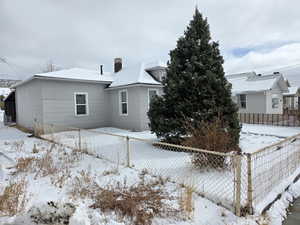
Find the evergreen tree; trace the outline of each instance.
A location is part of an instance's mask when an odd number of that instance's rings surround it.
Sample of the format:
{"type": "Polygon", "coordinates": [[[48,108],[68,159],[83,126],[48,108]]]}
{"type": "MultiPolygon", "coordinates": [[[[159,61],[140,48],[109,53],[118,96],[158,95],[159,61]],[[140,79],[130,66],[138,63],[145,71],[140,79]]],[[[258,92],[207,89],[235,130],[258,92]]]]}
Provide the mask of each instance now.
{"type": "Polygon", "coordinates": [[[231,98],[231,85],[227,82],[222,65],[224,61],[219,50],[219,44],[211,40],[208,22],[202,16],[197,7],[193,18],[183,35],[177,42],[177,47],[170,52],[170,62],[168,62],[167,73],[166,79],[163,81],[164,89],[164,95],[155,97],[151,102],[150,109],[148,113],[151,131],[157,134],[156,135],[174,143],[180,142],[180,137],[186,134],[186,120],[198,124],[201,122],[212,122],[221,117],[223,124],[223,128],[232,135],[234,145],[238,144],[239,138],[240,127],[237,116],[237,109],[236,105],[231,98]]]}

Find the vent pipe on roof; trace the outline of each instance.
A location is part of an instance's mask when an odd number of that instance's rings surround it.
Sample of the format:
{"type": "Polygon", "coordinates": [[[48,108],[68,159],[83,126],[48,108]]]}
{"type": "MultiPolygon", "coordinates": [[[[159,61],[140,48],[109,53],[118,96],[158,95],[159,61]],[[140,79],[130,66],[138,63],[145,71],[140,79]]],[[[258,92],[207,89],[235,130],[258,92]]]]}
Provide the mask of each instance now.
{"type": "Polygon", "coordinates": [[[100,74],[103,75],[103,65],[100,65],[100,74]]]}
{"type": "Polygon", "coordinates": [[[116,73],[120,71],[121,69],[122,71],[122,58],[115,58],[114,61],[114,72],[116,73]]]}

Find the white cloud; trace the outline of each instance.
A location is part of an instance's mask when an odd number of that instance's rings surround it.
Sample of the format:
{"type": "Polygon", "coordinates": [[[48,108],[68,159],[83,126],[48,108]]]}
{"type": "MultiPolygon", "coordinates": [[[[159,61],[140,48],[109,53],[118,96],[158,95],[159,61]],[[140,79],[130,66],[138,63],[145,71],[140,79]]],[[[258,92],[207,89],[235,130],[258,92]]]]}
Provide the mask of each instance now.
{"type": "MultiPolygon", "coordinates": [[[[75,0],[62,0],[58,1],[50,0],[28,0],[24,1],[14,0],[0,0],[0,25],[1,29],[0,42],[0,57],[5,57],[31,72],[38,70],[51,58],[55,63],[65,67],[80,66],[84,67],[97,68],[100,64],[104,64],[106,70],[112,70],[112,62],[114,57],[123,57],[126,64],[132,64],[141,60],[157,58],[167,60],[169,51],[175,47],[177,38],[182,35],[192,16],[197,1],[191,0],[168,0],[164,1],[156,0],[148,1],[134,0],[122,1],[124,0],[107,1],[91,0],[87,1],[75,0]]],[[[227,71],[233,71],[253,69],[257,66],[266,67],[272,64],[294,63],[297,58],[298,52],[290,50],[276,50],[268,53],[252,52],[240,59],[234,57],[229,53],[236,48],[249,48],[277,43],[300,42],[300,29],[299,10],[300,2],[296,0],[264,0],[241,1],[231,0],[203,0],[198,2],[198,7],[210,24],[213,39],[219,41],[221,50],[225,57],[226,62],[225,67],[227,71]],[[284,58],[281,54],[286,54],[284,58]]]]}
{"type": "Polygon", "coordinates": [[[227,72],[228,73],[245,72],[254,70],[258,72],[264,72],[268,71],[275,70],[284,66],[298,64],[299,66],[300,60],[300,43],[293,43],[291,44],[287,44],[280,47],[267,52],[261,51],[252,51],[245,55],[241,57],[232,57],[234,56],[229,57],[224,66],[227,72]]]}

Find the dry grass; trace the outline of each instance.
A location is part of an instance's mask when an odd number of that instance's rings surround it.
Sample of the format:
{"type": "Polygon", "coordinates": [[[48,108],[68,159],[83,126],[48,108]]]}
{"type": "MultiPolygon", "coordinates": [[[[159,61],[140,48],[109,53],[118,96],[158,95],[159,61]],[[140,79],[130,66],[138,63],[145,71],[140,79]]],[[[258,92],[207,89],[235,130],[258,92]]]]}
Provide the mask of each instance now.
{"type": "Polygon", "coordinates": [[[222,127],[222,120],[217,120],[211,123],[206,123],[202,122],[195,126],[187,125],[189,133],[187,138],[183,141],[183,145],[211,151],[216,153],[194,153],[192,156],[192,162],[195,167],[202,168],[210,167],[215,168],[227,168],[226,161],[226,157],[222,155],[218,155],[218,153],[228,153],[234,151],[240,151],[239,147],[233,146],[233,140],[229,133],[225,131],[222,127]]]}
{"type": "Polygon", "coordinates": [[[182,192],[179,200],[179,204],[182,211],[185,212],[186,215],[188,219],[191,219],[193,216],[194,209],[193,194],[195,192],[195,188],[192,186],[185,186],[185,187],[182,192]]]}
{"type": "Polygon", "coordinates": [[[42,157],[37,159],[35,164],[36,170],[37,171],[35,177],[36,178],[40,176],[43,177],[57,174],[59,170],[55,163],[51,153],[51,147],[42,157]]]}
{"type": "Polygon", "coordinates": [[[69,191],[69,194],[71,198],[76,200],[77,199],[80,197],[81,198],[92,197],[96,193],[99,188],[99,186],[93,181],[96,180],[92,177],[91,173],[83,170],[79,173],[80,174],[73,179],[73,183],[71,191],[69,191]]]}
{"type": "Polygon", "coordinates": [[[10,142],[11,148],[11,150],[14,151],[18,152],[22,152],[24,148],[24,141],[22,140],[20,141],[15,141],[11,143],[10,142]]]}
{"type": "Polygon", "coordinates": [[[33,133],[35,137],[41,137],[44,133],[44,128],[43,124],[36,122],[35,121],[33,129],[33,133]]]}
{"type": "Polygon", "coordinates": [[[3,194],[1,195],[0,196],[0,215],[3,216],[13,216],[19,213],[24,211],[27,201],[26,189],[27,187],[27,182],[24,178],[20,180],[19,181],[10,183],[4,190],[3,194]]]}
{"type": "Polygon", "coordinates": [[[59,173],[54,176],[51,177],[51,183],[57,187],[60,188],[62,188],[68,179],[71,178],[71,172],[68,166],[64,167],[66,168],[61,169],[59,173]]]}
{"type": "Polygon", "coordinates": [[[113,212],[117,215],[122,219],[126,218],[130,220],[130,224],[139,225],[151,225],[154,217],[159,217],[163,218],[170,217],[174,218],[179,217],[181,210],[175,208],[170,204],[165,203],[175,199],[165,190],[164,186],[158,185],[162,182],[157,180],[147,181],[146,183],[144,179],[136,185],[131,186],[127,186],[126,182],[108,186],[104,188],[100,188],[96,195],[94,197],[95,203],[89,207],[96,209],[99,208],[103,212],[113,212]]]}
{"type": "Polygon", "coordinates": [[[32,157],[22,158],[22,157],[17,159],[17,164],[15,165],[15,169],[14,174],[16,174],[22,172],[27,172],[32,170],[33,168],[34,163],[36,159],[37,158],[32,157]]]}

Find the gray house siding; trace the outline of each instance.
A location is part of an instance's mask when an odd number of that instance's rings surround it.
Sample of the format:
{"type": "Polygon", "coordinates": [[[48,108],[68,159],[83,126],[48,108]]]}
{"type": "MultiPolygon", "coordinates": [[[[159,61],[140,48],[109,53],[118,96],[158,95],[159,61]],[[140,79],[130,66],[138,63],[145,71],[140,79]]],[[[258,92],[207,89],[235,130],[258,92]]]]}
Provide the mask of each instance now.
{"type": "MultiPolygon", "coordinates": [[[[274,88],[274,89],[262,92],[250,93],[245,93],[246,97],[246,108],[240,108],[239,106],[239,113],[254,113],[275,114],[282,114],[283,112],[283,97],[282,93],[280,89],[274,88]],[[277,108],[273,108],[272,105],[272,98],[275,97],[279,99],[279,103],[277,108]]],[[[233,99],[237,104],[239,95],[233,97],[233,99]]]]}
{"type": "Polygon", "coordinates": [[[110,125],[108,120],[109,116],[110,103],[108,100],[108,95],[104,90],[106,84],[63,81],[45,80],[35,79],[16,88],[16,100],[17,124],[21,126],[32,130],[34,125],[34,120],[46,124],[53,124],[83,128],[93,128],[106,126],[110,125]],[[74,93],[83,92],[88,93],[88,102],[89,114],[85,116],[75,116],[75,108],[74,93]]]}
{"type": "Polygon", "coordinates": [[[109,100],[111,104],[110,116],[110,120],[111,126],[120,128],[129,129],[137,131],[145,130],[149,129],[148,126],[149,120],[147,115],[148,109],[148,89],[157,89],[159,94],[163,93],[161,87],[147,87],[143,86],[137,87],[131,87],[129,86],[121,89],[107,90],[109,94],[109,100]],[[123,90],[127,90],[128,96],[128,115],[120,115],[120,111],[119,92],[123,90]]]}
{"type": "MultiPolygon", "coordinates": [[[[266,96],[264,92],[259,92],[255,93],[246,93],[246,108],[239,108],[239,113],[266,113],[266,96]]],[[[235,101],[237,102],[237,98],[240,96],[238,95],[235,101]]]]}
{"type": "Polygon", "coordinates": [[[63,81],[43,80],[42,83],[43,100],[42,98],[43,106],[43,120],[45,124],[60,124],[65,126],[69,126],[81,128],[93,128],[105,126],[109,126],[108,122],[109,104],[107,94],[104,90],[106,84],[92,83],[69,82],[63,81]],[[82,116],[75,116],[75,105],[74,94],[77,92],[82,92],[88,94],[88,107],[89,111],[88,115],[82,116]]]}
{"type": "Polygon", "coordinates": [[[32,81],[18,87],[17,87],[15,96],[16,98],[16,116],[17,114],[16,121],[17,125],[28,129],[32,130],[34,125],[34,120],[40,121],[43,122],[43,115],[42,100],[41,81],[39,80],[32,80],[32,81]]]}

